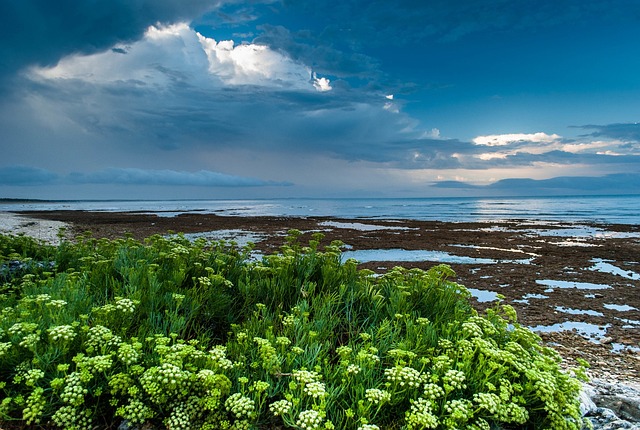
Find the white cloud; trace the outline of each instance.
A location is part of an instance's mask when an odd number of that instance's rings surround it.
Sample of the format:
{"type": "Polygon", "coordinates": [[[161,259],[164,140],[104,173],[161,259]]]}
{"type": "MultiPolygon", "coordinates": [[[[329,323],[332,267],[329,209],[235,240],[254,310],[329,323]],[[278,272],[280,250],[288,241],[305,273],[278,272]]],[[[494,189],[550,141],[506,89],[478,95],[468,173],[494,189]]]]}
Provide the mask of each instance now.
{"type": "Polygon", "coordinates": [[[223,80],[228,85],[253,85],[299,89],[307,89],[314,88],[319,91],[328,91],[332,89],[328,79],[320,78],[307,67],[278,52],[271,50],[267,45],[245,44],[236,45],[233,40],[220,41],[197,34],[198,38],[207,56],[209,63],[209,71],[223,80]]]}
{"type": "Polygon", "coordinates": [[[564,144],[559,147],[563,151],[577,154],[584,153],[592,153],[606,155],[640,155],[640,151],[639,151],[631,145],[624,141],[618,140],[603,141],[599,140],[599,141],[586,142],[570,143],[564,144]]]}
{"type": "Polygon", "coordinates": [[[526,134],[521,133],[479,136],[472,140],[474,144],[488,146],[504,146],[509,144],[522,142],[543,143],[551,143],[560,139],[562,137],[556,134],[549,135],[542,132],[536,132],[538,133],[526,134]]]}
{"type": "Polygon", "coordinates": [[[316,89],[317,90],[321,92],[324,92],[332,90],[329,79],[323,77],[319,79],[315,73],[313,73],[313,85],[316,89]]]}
{"type": "Polygon", "coordinates": [[[165,86],[177,80],[204,87],[248,85],[303,90],[328,91],[332,89],[329,79],[316,76],[308,67],[264,45],[248,44],[236,45],[233,40],[218,41],[202,36],[184,23],[165,26],[150,26],[141,40],[129,46],[119,46],[111,50],[91,55],[73,55],[63,58],[56,66],[49,68],[32,68],[31,77],[37,79],[78,79],[92,83],[103,84],[123,81],[138,82],[142,85],[165,86]]]}
{"type": "Polygon", "coordinates": [[[475,156],[477,158],[481,160],[486,161],[497,159],[506,159],[509,155],[513,155],[509,153],[483,153],[475,156]]]}
{"type": "Polygon", "coordinates": [[[30,76],[35,79],[76,79],[95,84],[106,84],[120,82],[136,82],[141,86],[149,86],[164,87],[177,80],[188,80],[190,84],[210,85],[212,81],[207,72],[207,58],[193,30],[183,23],[162,27],[149,26],[142,40],[125,47],[119,47],[92,55],[71,55],[64,58],[54,67],[46,68],[32,68],[30,76]]]}
{"type": "Polygon", "coordinates": [[[427,131],[424,132],[420,137],[420,139],[442,139],[439,128],[432,128],[431,130],[427,131]]]}
{"type": "Polygon", "coordinates": [[[395,104],[391,102],[386,102],[383,107],[384,109],[389,111],[393,113],[398,113],[400,112],[396,104],[395,104]]]}

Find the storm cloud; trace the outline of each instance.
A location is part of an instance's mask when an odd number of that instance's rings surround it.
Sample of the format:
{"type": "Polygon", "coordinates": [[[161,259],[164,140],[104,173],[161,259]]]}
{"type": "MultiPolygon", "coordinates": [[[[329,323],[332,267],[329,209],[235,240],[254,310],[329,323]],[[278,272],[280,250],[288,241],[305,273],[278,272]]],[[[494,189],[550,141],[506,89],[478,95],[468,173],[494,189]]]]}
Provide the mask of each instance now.
{"type": "Polygon", "coordinates": [[[192,0],[56,2],[30,0],[0,4],[0,146],[0,185],[52,193],[60,186],[58,198],[75,189],[137,186],[173,189],[241,189],[262,197],[261,191],[287,196],[377,193],[423,195],[439,180],[444,190],[451,180],[478,186],[501,183],[485,190],[521,189],[519,182],[499,181],[517,177],[540,180],[570,175],[581,178],[605,178],[614,173],[635,174],[640,166],[640,130],[633,113],[638,111],[640,69],[627,55],[640,35],[635,17],[640,5],[630,0],[587,2],[568,0],[538,2],[535,9],[507,0],[447,2],[317,1],[260,1],[252,2],[192,0]]]}
{"type": "Polygon", "coordinates": [[[23,1],[6,1],[0,3],[0,73],[0,79],[6,79],[27,66],[53,66],[64,56],[72,54],[91,54],[109,49],[118,44],[127,44],[140,39],[149,25],[160,23],[172,23],[184,20],[189,21],[215,7],[213,2],[206,0],[99,0],[90,2],[69,0],[62,0],[53,2],[46,0],[25,0],[23,1]]]}

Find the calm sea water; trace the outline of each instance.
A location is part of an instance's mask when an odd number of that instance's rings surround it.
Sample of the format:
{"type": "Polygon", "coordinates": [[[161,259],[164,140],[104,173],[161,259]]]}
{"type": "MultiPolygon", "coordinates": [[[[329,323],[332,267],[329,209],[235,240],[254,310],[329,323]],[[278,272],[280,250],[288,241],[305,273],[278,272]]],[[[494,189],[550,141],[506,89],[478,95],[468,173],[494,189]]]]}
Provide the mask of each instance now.
{"type": "Polygon", "coordinates": [[[279,199],[235,200],[178,200],[156,201],[81,201],[14,203],[0,203],[0,211],[50,210],[138,211],[168,216],[189,212],[212,213],[233,216],[326,216],[351,218],[439,220],[444,221],[488,221],[517,219],[640,224],[640,195],[629,196],[548,197],[522,198],[437,198],[383,199],[279,199]]]}

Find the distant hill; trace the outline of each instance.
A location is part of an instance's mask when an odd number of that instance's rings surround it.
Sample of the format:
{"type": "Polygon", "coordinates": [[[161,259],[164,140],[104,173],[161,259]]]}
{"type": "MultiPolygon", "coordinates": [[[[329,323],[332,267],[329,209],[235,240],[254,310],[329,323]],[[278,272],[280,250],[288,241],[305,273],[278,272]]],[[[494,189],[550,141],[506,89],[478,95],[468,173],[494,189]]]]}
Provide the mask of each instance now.
{"type": "Polygon", "coordinates": [[[437,188],[485,190],[507,191],[521,195],[548,193],[569,193],[612,194],[640,194],[640,174],[632,174],[622,173],[597,177],[575,176],[564,176],[540,180],[528,178],[512,178],[500,180],[488,185],[475,185],[460,181],[443,181],[432,185],[437,188]]]}

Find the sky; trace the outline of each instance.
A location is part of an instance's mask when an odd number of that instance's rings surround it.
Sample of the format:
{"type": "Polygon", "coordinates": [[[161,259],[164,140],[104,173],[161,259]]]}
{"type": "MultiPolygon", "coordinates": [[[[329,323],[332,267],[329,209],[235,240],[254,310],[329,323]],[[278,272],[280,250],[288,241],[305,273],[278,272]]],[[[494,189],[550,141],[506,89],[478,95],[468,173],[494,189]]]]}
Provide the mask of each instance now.
{"type": "Polygon", "coordinates": [[[212,199],[223,198],[503,196],[640,193],[640,2],[634,0],[261,0],[10,0],[0,2],[0,198],[73,199],[212,199]]]}

